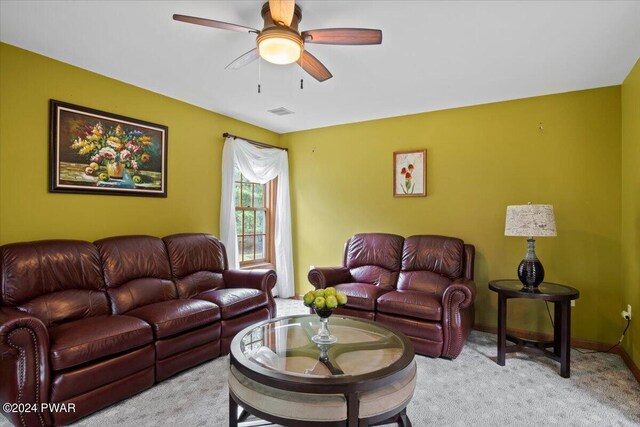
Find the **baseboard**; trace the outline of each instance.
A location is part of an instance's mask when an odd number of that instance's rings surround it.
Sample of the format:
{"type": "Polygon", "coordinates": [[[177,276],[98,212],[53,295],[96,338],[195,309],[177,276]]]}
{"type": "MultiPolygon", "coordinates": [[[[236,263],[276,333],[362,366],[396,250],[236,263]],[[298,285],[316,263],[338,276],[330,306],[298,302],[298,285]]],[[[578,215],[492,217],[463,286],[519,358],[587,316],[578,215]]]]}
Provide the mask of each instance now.
{"type": "Polygon", "coordinates": [[[611,351],[619,354],[638,382],[640,383],[640,370],[629,355],[622,346],[618,346],[611,351]]]}
{"type": "MultiPolygon", "coordinates": [[[[530,340],[545,341],[552,341],[554,337],[550,334],[508,328],[507,333],[514,336],[530,340]]],[[[597,342],[574,338],[572,336],[571,343],[572,347],[598,351],[606,351],[611,348],[612,344],[597,342]]],[[[640,370],[631,358],[626,352],[622,346],[615,346],[610,353],[618,354],[623,360],[638,382],[640,383],[640,370]]],[[[475,325],[473,329],[494,334],[497,334],[497,327],[486,325],[475,325]]]]}

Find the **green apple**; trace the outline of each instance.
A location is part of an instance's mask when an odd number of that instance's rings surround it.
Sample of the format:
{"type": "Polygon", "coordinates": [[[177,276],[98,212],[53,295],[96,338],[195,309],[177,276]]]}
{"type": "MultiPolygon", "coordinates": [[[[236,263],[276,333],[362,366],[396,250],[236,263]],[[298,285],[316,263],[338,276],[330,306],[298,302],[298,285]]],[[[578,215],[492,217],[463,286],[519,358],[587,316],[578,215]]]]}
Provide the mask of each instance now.
{"type": "Polygon", "coordinates": [[[325,288],[325,297],[330,296],[335,296],[336,294],[336,289],[333,287],[327,287],[329,288],[325,288]]]}
{"type": "Polygon", "coordinates": [[[101,173],[99,176],[99,180],[102,181],[108,181],[109,179],[109,177],[107,173],[101,173]]]}
{"type": "Polygon", "coordinates": [[[94,171],[98,171],[100,167],[98,163],[94,162],[93,162],[89,164],[89,168],[90,166],[94,171]]]}
{"type": "Polygon", "coordinates": [[[326,297],[326,307],[330,309],[333,309],[337,307],[338,306],[338,302],[335,296],[331,295],[326,297]]]}
{"type": "Polygon", "coordinates": [[[319,297],[324,297],[325,295],[325,290],[323,289],[318,289],[314,291],[314,294],[316,298],[319,297]]]}
{"type": "Polygon", "coordinates": [[[322,310],[325,306],[326,303],[325,298],[320,296],[321,297],[316,297],[314,301],[315,308],[318,310],[322,310]]]}
{"type": "Polygon", "coordinates": [[[138,184],[142,182],[142,178],[140,176],[136,175],[135,177],[134,175],[132,179],[134,183],[138,184]]]}
{"type": "Polygon", "coordinates": [[[308,291],[303,297],[303,301],[305,306],[309,306],[314,302],[315,296],[313,292],[314,291],[308,291]]]}
{"type": "Polygon", "coordinates": [[[339,305],[345,305],[347,302],[347,296],[345,293],[341,292],[337,292],[336,297],[337,301],[339,305]]]}

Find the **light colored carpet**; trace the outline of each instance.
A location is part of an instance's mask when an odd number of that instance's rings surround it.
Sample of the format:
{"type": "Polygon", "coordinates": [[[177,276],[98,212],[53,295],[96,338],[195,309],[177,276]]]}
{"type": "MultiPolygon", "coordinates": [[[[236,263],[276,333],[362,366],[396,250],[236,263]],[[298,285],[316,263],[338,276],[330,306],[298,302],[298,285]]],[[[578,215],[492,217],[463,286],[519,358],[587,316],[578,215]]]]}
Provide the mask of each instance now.
{"type": "MultiPolygon", "coordinates": [[[[540,356],[509,354],[505,368],[495,364],[496,348],[496,335],[473,331],[459,358],[452,361],[417,356],[418,380],[416,392],[407,410],[414,426],[529,426],[533,425],[584,426],[623,426],[640,425],[640,387],[619,356],[611,354],[582,354],[574,350],[571,355],[571,379],[564,379],[558,375],[558,364],[540,356]]],[[[222,357],[195,368],[161,383],[147,391],[84,419],[73,426],[79,427],[207,426],[220,427],[228,425],[227,377],[228,357],[222,357]]],[[[278,316],[308,312],[300,301],[278,300],[278,316]]],[[[9,426],[8,420],[1,418],[0,427],[9,426]]]]}

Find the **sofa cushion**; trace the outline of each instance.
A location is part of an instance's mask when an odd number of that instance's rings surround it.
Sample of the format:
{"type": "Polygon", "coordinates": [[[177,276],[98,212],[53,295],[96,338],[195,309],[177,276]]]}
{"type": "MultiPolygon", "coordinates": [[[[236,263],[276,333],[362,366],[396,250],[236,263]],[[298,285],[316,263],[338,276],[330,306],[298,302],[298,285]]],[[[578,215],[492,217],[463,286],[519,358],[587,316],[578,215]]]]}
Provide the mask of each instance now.
{"type": "Polygon", "coordinates": [[[373,311],[376,307],[376,300],[385,293],[390,291],[371,284],[365,283],[348,283],[335,286],[335,290],[345,293],[348,297],[346,307],[373,311]]]}
{"type": "Polygon", "coordinates": [[[368,233],[364,234],[358,234],[349,239],[346,245],[343,263],[345,267],[349,268],[351,276],[355,282],[372,284],[387,289],[395,288],[401,264],[403,237],[391,234],[377,233],[368,233]]]}
{"type": "Polygon", "coordinates": [[[210,302],[201,300],[170,300],[144,306],[128,312],[127,315],[139,318],[151,325],[154,335],[157,339],[166,337],[201,327],[205,325],[210,324],[220,319],[220,310],[218,306],[210,302]]]}
{"type": "Polygon", "coordinates": [[[128,377],[146,368],[154,367],[156,358],[154,345],[151,343],[141,347],[98,362],[86,364],[79,367],[56,372],[52,376],[50,402],[61,402],[87,392],[92,391],[103,386],[128,377]]]}
{"type": "Polygon", "coordinates": [[[116,314],[123,314],[136,308],[159,302],[177,298],[176,286],[172,281],[170,264],[164,243],[161,239],[150,236],[119,236],[100,240],[95,242],[103,262],[105,280],[110,300],[112,312],[116,314]]]}
{"type": "Polygon", "coordinates": [[[376,316],[376,312],[374,311],[356,309],[345,306],[340,306],[333,310],[334,315],[344,316],[348,316],[362,318],[368,320],[374,321],[376,316]]]}
{"type": "Polygon", "coordinates": [[[442,317],[442,309],[441,298],[436,295],[419,291],[403,290],[399,290],[386,293],[378,298],[377,303],[377,310],[384,313],[417,318],[434,321],[441,321],[442,317]]]}
{"type": "Polygon", "coordinates": [[[222,319],[229,319],[254,310],[263,307],[267,307],[267,298],[264,292],[256,289],[244,288],[232,288],[228,289],[219,289],[202,292],[193,298],[200,299],[212,302],[220,307],[222,319]]]}
{"type": "Polygon", "coordinates": [[[100,256],[95,246],[88,242],[73,240],[50,240],[8,244],[0,247],[0,271],[2,271],[2,284],[0,288],[0,305],[13,307],[37,317],[48,327],[66,322],[110,313],[103,278],[100,256]]]}
{"type": "Polygon", "coordinates": [[[178,354],[188,352],[209,343],[219,349],[219,344],[221,333],[221,322],[215,322],[215,323],[165,339],[155,341],[155,355],[158,360],[166,359],[178,354]]]}
{"type": "Polygon", "coordinates": [[[433,235],[419,235],[406,238],[402,252],[402,271],[415,271],[424,270],[433,272],[452,279],[460,278],[463,274],[463,268],[464,242],[460,239],[449,237],[433,235]]]}
{"type": "Polygon", "coordinates": [[[150,343],[153,339],[151,328],[147,323],[134,317],[115,315],[102,315],[68,322],[49,329],[50,341],[50,357],[52,370],[60,370],[119,353],[150,343]]]}
{"type": "Polygon", "coordinates": [[[423,292],[442,296],[447,287],[451,285],[452,281],[448,278],[427,270],[421,270],[417,271],[400,271],[397,287],[398,290],[409,290],[423,292]]]}
{"type": "Polygon", "coordinates": [[[191,233],[189,234],[177,234],[169,236],[163,238],[167,249],[173,275],[180,298],[189,298],[208,290],[224,288],[222,273],[227,269],[227,259],[224,245],[213,236],[208,234],[201,234],[191,233]]]}
{"type": "Polygon", "coordinates": [[[348,240],[345,254],[344,265],[350,269],[367,265],[376,265],[391,271],[399,271],[402,257],[402,250],[404,238],[398,235],[379,233],[367,233],[365,234],[357,234],[348,240]]]}
{"type": "Polygon", "coordinates": [[[353,281],[360,283],[366,283],[375,285],[385,289],[389,289],[390,290],[395,288],[398,276],[398,271],[390,271],[382,267],[371,265],[369,266],[362,266],[350,269],[350,273],[353,281]]]}
{"type": "MultiPolygon", "coordinates": [[[[438,357],[441,353],[443,338],[443,324],[440,322],[435,322],[413,318],[376,312],[376,322],[390,326],[411,338],[418,338],[424,341],[421,347],[432,348],[427,353],[421,353],[438,357]],[[435,344],[431,347],[426,341],[435,344]],[[438,349],[436,354],[433,350],[438,349]]],[[[414,340],[414,346],[416,341],[414,340]]]]}
{"type": "Polygon", "coordinates": [[[15,306],[44,294],[73,289],[99,290],[104,288],[100,256],[95,247],[90,242],[70,240],[49,240],[8,244],[0,247],[0,253],[2,257],[2,274],[3,284],[1,305],[15,306]]]}
{"type": "Polygon", "coordinates": [[[19,310],[30,314],[40,319],[48,327],[55,326],[67,322],[100,315],[108,315],[110,312],[106,293],[104,290],[94,291],[82,289],[76,290],[67,290],[49,293],[42,295],[16,307],[19,310]]]}

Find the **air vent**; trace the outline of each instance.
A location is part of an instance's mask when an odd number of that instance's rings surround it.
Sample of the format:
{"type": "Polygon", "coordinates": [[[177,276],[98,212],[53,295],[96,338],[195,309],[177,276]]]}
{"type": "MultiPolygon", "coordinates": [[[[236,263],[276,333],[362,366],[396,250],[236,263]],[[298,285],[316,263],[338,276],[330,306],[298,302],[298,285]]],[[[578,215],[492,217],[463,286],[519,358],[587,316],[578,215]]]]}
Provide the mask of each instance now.
{"type": "Polygon", "coordinates": [[[287,115],[294,114],[294,112],[284,107],[280,107],[273,109],[267,111],[269,112],[279,116],[283,116],[287,115]]]}

